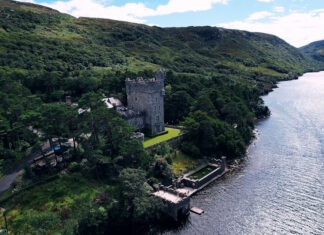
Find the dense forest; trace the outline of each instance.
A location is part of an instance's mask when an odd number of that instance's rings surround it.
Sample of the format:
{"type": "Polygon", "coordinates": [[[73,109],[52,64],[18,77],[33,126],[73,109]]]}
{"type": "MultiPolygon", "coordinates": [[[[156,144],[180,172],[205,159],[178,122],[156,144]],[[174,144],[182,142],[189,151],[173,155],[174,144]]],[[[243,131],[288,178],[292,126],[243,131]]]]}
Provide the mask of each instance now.
{"type": "MultiPolygon", "coordinates": [[[[125,77],[152,77],[157,69],[163,68],[166,74],[165,122],[184,127],[187,133],[181,146],[181,151],[195,158],[228,156],[230,160],[244,156],[247,146],[253,137],[253,130],[257,119],[267,116],[270,112],[260,97],[273,89],[278,81],[293,79],[307,71],[319,70],[322,65],[275,36],[213,27],[164,28],[100,19],[77,18],[40,6],[3,0],[0,5],[0,176],[8,172],[18,162],[30,153],[38,152],[42,154],[41,146],[44,141],[56,139],[60,145],[67,139],[72,138],[77,144],[64,155],[70,162],[59,175],[49,169],[45,176],[55,176],[55,179],[23,195],[17,195],[3,205],[9,209],[10,228],[18,234],[41,234],[58,231],[64,234],[86,234],[91,231],[97,234],[128,228],[133,231],[133,226],[160,220],[164,209],[162,205],[146,193],[159,182],[172,182],[170,151],[168,146],[163,145],[154,153],[147,153],[139,142],[131,138],[133,130],[121,119],[115,111],[106,109],[101,100],[104,96],[113,95],[125,102],[125,77]],[[83,115],[79,115],[76,107],[65,105],[65,96],[70,96],[80,107],[92,110],[83,115]],[[89,138],[83,133],[91,133],[89,138]]],[[[27,167],[24,176],[24,182],[35,182],[40,178],[27,167]]]]}

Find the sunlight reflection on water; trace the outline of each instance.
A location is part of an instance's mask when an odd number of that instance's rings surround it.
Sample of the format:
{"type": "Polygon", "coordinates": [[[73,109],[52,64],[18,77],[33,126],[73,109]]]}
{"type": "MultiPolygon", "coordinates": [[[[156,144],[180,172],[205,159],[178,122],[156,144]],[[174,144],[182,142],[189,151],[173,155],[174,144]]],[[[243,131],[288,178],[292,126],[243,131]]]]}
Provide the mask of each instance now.
{"type": "Polygon", "coordinates": [[[258,125],[259,137],[250,147],[248,157],[240,170],[226,176],[199,193],[192,200],[192,204],[206,211],[202,216],[191,214],[187,223],[180,229],[168,231],[163,234],[309,234],[324,234],[324,72],[306,74],[298,80],[280,83],[279,88],[264,98],[265,102],[271,110],[272,116],[258,125]]]}

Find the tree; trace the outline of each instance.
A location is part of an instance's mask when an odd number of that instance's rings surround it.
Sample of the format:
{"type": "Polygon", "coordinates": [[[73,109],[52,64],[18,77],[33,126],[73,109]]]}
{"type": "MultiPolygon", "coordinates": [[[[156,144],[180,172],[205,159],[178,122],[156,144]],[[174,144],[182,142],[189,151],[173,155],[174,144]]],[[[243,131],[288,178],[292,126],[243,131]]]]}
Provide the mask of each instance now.
{"type": "Polygon", "coordinates": [[[240,133],[231,126],[224,122],[216,118],[213,118],[207,115],[207,113],[199,111],[197,111],[190,114],[188,118],[187,117],[183,123],[185,127],[188,134],[185,137],[184,151],[198,154],[197,147],[201,153],[206,156],[219,156],[225,155],[230,158],[241,157],[245,152],[245,145],[240,133]]]}
{"type": "Polygon", "coordinates": [[[126,168],[121,171],[119,178],[120,187],[119,200],[119,210],[117,211],[119,214],[119,218],[126,221],[130,224],[130,228],[134,228],[134,224],[144,224],[159,216],[162,205],[154,198],[150,197],[147,191],[148,188],[146,182],[145,175],[145,171],[138,169],[126,168]]]}
{"type": "Polygon", "coordinates": [[[181,91],[176,91],[175,93],[168,95],[167,93],[165,100],[165,120],[168,122],[173,123],[177,123],[181,121],[187,116],[190,111],[190,107],[192,106],[193,100],[191,96],[185,91],[183,90],[179,90],[181,91]]]}
{"type": "Polygon", "coordinates": [[[151,175],[156,178],[160,180],[165,185],[170,185],[172,182],[173,173],[171,167],[168,163],[164,157],[158,156],[157,156],[155,160],[155,163],[151,170],[151,175]]]}
{"type": "Polygon", "coordinates": [[[158,147],[156,151],[157,154],[162,156],[164,157],[170,154],[171,150],[169,145],[165,142],[162,142],[158,147]]]}
{"type": "Polygon", "coordinates": [[[99,144],[99,128],[102,124],[104,119],[105,119],[105,114],[107,113],[107,109],[104,104],[102,100],[102,96],[96,93],[92,92],[88,93],[87,93],[82,96],[79,102],[79,107],[83,109],[85,111],[80,115],[84,115],[82,117],[84,130],[88,133],[87,131],[88,127],[90,132],[91,130],[91,136],[94,140],[94,144],[99,144]]]}
{"type": "Polygon", "coordinates": [[[69,108],[66,113],[67,122],[68,134],[69,137],[72,137],[73,143],[73,148],[75,152],[76,150],[76,143],[83,131],[80,124],[80,119],[77,110],[74,108],[69,108]]]}
{"type": "Polygon", "coordinates": [[[195,110],[199,110],[204,112],[208,114],[209,116],[213,117],[217,117],[218,115],[218,113],[209,97],[207,94],[204,93],[199,96],[195,104],[195,110]]]}
{"type": "Polygon", "coordinates": [[[49,140],[52,148],[53,146],[53,139],[56,137],[61,148],[62,146],[62,142],[64,138],[68,138],[69,136],[68,121],[70,117],[70,111],[68,106],[64,104],[61,104],[54,103],[50,104],[45,104],[42,106],[41,113],[41,121],[40,128],[41,130],[44,134],[45,138],[49,140]]]}

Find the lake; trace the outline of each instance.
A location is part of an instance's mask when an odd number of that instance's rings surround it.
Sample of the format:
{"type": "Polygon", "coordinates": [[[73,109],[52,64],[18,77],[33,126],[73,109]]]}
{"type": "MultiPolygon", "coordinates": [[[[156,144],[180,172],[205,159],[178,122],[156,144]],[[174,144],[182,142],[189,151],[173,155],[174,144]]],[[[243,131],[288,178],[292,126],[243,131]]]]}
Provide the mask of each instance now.
{"type": "Polygon", "coordinates": [[[279,88],[264,97],[265,102],[272,112],[272,116],[257,125],[258,133],[257,137],[248,150],[248,155],[240,170],[236,170],[211,185],[193,197],[191,202],[192,206],[199,207],[206,212],[202,215],[191,214],[186,223],[180,228],[164,232],[164,234],[282,234],[324,234],[324,72],[308,73],[296,80],[279,83],[279,88]]]}

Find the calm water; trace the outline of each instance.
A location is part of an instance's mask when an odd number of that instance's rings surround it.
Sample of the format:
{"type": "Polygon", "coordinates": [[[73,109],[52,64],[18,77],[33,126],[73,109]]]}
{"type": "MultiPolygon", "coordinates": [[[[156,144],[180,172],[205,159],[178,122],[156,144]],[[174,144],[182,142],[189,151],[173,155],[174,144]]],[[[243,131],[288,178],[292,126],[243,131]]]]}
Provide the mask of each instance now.
{"type": "Polygon", "coordinates": [[[263,99],[272,111],[272,116],[258,125],[259,132],[258,137],[250,147],[248,157],[241,169],[228,175],[199,193],[192,200],[192,205],[201,208],[206,211],[202,216],[191,214],[187,223],[180,229],[166,232],[165,234],[295,234],[324,234],[324,72],[306,74],[298,80],[280,83],[278,88],[263,99]]]}

